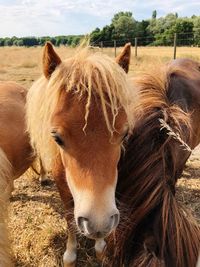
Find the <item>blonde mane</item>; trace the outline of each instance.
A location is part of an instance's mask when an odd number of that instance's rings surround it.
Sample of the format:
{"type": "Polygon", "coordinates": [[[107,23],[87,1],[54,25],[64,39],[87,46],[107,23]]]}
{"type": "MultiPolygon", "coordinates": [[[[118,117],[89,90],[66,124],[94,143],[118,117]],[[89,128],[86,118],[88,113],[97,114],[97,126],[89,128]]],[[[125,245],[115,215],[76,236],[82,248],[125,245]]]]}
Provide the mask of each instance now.
{"type": "Polygon", "coordinates": [[[87,101],[85,109],[85,125],[82,131],[85,131],[87,126],[87,121],[90,110],[91,98],[92,94],[98,94],[100,101],[102,110],[108,130],[112,135],[115,130],[114,126],[116,117],[118,115],[119,109],[123,108],[127,116],[128,126],[132,130],[134,119],[133,117],[134,113],[132,110],[137,95],[133,90],[123,69],[119,66],[109,57],[98,52],[90,51],[87,47],[77,52],[75,56],[68,59],[60,64],[51,76],[49,81],[43,77],[33,84],[28,93],[27,98],[27,129],[30,135],[32,145],[36,153],[40,155],[45,160],[47,169],[50,168],[52,159],[58,151],[58,149],[50,135],[50,124],[51,118],[57,104],[61,90],[72,91],[75,95],[76,93],[79,100],[85,94],[87,97],[87,101]],[[112,113],[112,121],[109,120],[108,111],[108,106],[112,113]]]}

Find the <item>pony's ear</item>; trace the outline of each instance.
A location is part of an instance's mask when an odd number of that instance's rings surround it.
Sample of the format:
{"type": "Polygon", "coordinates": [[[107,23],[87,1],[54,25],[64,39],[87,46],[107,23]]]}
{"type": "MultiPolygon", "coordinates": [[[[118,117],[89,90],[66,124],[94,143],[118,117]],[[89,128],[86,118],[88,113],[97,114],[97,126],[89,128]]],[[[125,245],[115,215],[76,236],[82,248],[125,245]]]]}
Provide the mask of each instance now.
{"type": "Polygon", "coordinates": [[[61,63],[61,59],[60,58],[56,53],[53,48],[53,44],[52,46],[51,42],[46,42],[44,49],[43,56],[43,71],[46,78],[49,79],[51,75],[59,64],[61,63]]]}
{"type": "Polygon", "coordinates": [[[124,47],[120,54],[116,57],[116,62],[123,68],[126,73],[128,73],[129,69],[130,60],[131,56],[131,43],[127,43],[124,47]]]}

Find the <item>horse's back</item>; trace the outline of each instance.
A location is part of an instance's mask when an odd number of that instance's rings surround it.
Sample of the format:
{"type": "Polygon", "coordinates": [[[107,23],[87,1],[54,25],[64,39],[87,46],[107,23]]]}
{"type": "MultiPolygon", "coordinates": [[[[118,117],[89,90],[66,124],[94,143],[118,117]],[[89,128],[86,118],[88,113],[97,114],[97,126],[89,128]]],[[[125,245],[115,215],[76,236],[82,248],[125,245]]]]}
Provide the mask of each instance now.
{"type": "Polygon", "coordinates": [[[5,153],[13,168],[13,173],[15,177],[20,176],[29,166],[32,159],[31,156],[31,148],[29,144],[29,139],[27,134],[25,131],[25,113],[26,93],[27,93],[26,89],[19,85],[15,83],[11,82],[0,82],[0,129],[1,127],[0,136],[0,147],[5,153]]]}
{"type": "Polygon", "coordinates": [[[200,141],[200,125],[199,121],[200,115],[200,63],[191,59],[186,59],[177,59],[170,62],[169,67],[169,76],[168,78],[169,82],[168,93],[168,97],[171,103],[180,106],[185,112],[189,112],[191,115],[191,124],[193,131],[193,135],[191,147],[194,148],[200,141]]]}
{"type": "Polygon", "coordinates": [[[170,71],[169,78],[170,85],[169,87],[171,95],[171,99],[175,101],[179,101],[179,103],[181,103],[181,99],[187,107],[187,109],[191,110],[195,107],[200,106],[200,63],[191,59],[182,58],[171,61],[169,64],[169,73],[170,71]]]}

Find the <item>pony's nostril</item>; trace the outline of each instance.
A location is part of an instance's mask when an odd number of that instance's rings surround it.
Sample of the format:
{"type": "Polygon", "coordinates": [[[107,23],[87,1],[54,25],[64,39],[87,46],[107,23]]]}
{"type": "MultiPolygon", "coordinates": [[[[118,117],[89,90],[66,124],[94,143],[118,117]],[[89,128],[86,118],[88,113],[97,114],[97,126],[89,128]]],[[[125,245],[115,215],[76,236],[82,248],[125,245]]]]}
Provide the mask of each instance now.
{"type": "Polygon", "coordinates": [[[77,218],[77,225],[79,229],[82,233],[90,238],[94,239],[98,239],[102,238],[106,236],[113,230],[116,228],[119,222],[119,213],[116,212],[116,213],[109,217],[108,217],[100,224],[95,223],[95,220],[92,220],[88,218],[84,217],[81,216],[77,218]]]}
{"type": "Polygon", "coordinates": [[[117,214],[112,215],[110,219],[112,227],[111,225],[111,229],[112,228],[118,227],[117,226],[119,222],[119,217],[120,219],[119,213],[115,213],[117,214]]]}
{"type": "Polygon", "coordinates": [[[77,223],[80,230],[83,231],[84,231],[84,224],[87,224],[89,220],[87,219],[89,218],[82,217],[78,217],[77,219],[77,223]]]}

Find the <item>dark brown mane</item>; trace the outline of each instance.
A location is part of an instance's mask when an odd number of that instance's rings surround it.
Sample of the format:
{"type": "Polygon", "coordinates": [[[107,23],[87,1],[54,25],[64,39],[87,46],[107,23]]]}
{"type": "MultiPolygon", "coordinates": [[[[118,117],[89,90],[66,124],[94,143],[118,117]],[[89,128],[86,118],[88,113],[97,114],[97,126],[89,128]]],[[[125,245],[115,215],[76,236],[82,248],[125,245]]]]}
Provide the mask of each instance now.
{"type": "Polygon", "coordinates": [[[181,64],[171,63],[167,67],[152,75],[146,75],[136,81],[136,85],[140,88],[141,96],[139,109],[141,110],[143,115],[139,118],[132,135],[125,146],[125,154],[122,155],[119,165],[119,173],[117,189],[117,196],[122,214],[122,220],[121,224],[116,231],[115,236],[111,237],[108,242],[108,253],[112,255],[111,261],[106,258],[105,265],[116,267],[120,266],[143,267],[149,266],[162,267],[195,267],[197,262],[198,254],[200,246],[200,228],[193,219],[175,199],[175,183],[182,173],[185,163],[191,153],[187,151],[178,142],[168,135],[166,129],[161,129],[159,119],[163,119],[175,132],[178,132],[182,140],[191,146],[194,145],[192,125],[195,105],[191,105],[194,96],[198,92],[196,87],[200,82],[200,76],[199,69],[195,67],[189,69],[181,64]]]}

